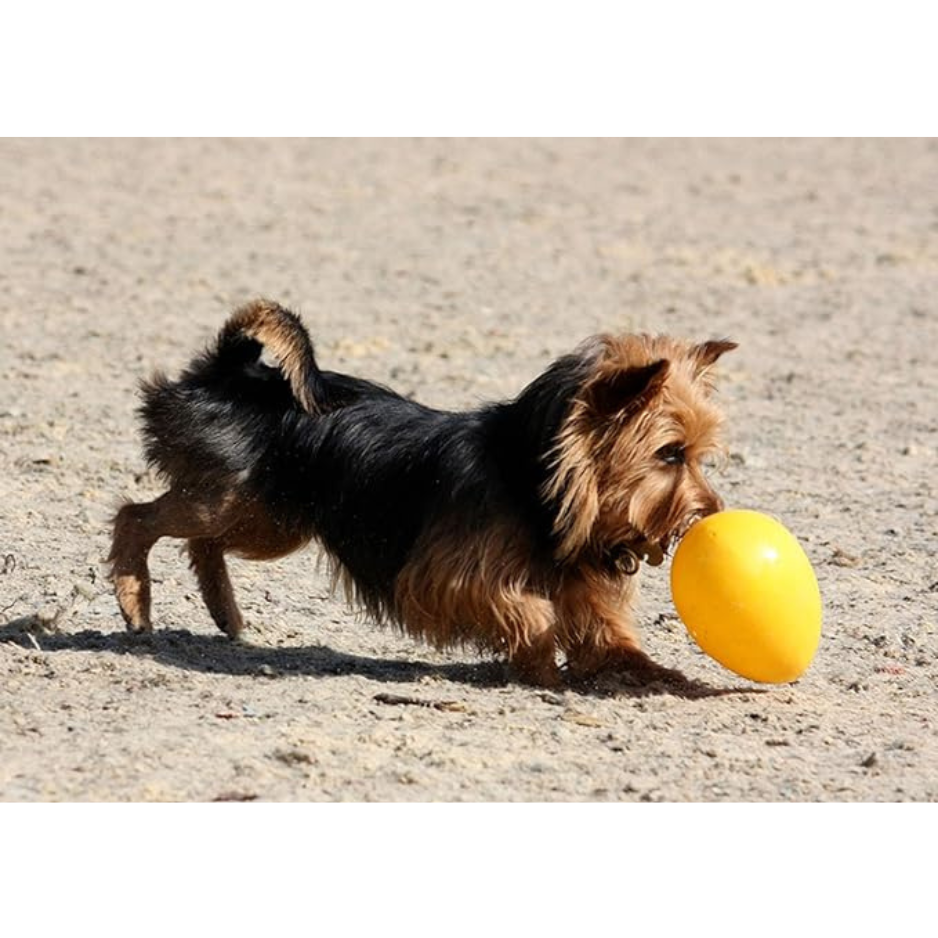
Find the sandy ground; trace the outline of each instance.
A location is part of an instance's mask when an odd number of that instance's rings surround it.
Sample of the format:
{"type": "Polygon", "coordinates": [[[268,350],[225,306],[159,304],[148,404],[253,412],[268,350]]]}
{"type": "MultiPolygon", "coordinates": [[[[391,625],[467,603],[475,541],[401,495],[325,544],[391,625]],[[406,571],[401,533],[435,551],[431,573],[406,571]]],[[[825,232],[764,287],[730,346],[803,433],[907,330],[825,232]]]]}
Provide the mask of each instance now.
{"type": "Polygon", "coordinates": [[[0,797],[5,800],[926,801],[938,797],[938,495],[938,141],[24,141],[0,141],[0,797]],[[800,539],[816,568],[825,604],[824,633],[815,664],[796,684],[761,688],[734,676],[700,653],[673,612],[665,567],[643,575],[643,637],[650,654],[696,681],[696,690],[625,686],[593,693],[547,693],[509,683],[501,666],[466,654],[440,654],[361,619],[331,597],[312,551],[269,565],[235,563],[236,590],[252,627],[245,645],[231,645],[214,631],[176,546],[163,541],[154,552],[156,635],[147,643],[126,636],[104,576],[109,517],[121,497],[148,498],[159,490],[141,459],[134,414],[136,383],[157,366],[174,370],[213,335],[234,303],[267,294],[302,311],[326,364],[381,380],[434,405],[457,407],[512,395],[556,356],[597,330],[652,330],[695,337],[730,336],[741,344],[722,369],[731,458],[716,481],[728,504],[776,513],[800,539]]]}

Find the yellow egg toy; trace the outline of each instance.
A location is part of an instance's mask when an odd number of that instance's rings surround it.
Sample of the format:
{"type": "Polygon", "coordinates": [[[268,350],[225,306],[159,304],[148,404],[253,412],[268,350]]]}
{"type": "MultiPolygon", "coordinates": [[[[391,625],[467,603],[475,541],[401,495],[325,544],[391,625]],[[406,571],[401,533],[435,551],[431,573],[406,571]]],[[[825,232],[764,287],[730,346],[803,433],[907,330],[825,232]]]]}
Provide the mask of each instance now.
{"type": "Polygon", "coordinates": [[[678,546],[671,565],[671,591],[677,611],[692,637],[706,654],[743,677],[762,683],[781,683],[795,680],[809,667],[820,641],[822,606],[818,585],[811,563],[795,537],[782,524],[767,515],[748,510],[728,510],[708,516],[691,527],[678,546]]]}

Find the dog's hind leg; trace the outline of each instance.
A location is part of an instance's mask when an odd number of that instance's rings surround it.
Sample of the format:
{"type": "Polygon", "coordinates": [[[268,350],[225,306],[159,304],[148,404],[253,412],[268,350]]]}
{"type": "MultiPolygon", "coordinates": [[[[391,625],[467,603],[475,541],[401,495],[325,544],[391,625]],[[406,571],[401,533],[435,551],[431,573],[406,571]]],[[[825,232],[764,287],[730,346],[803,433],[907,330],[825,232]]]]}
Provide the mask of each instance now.
{"type": "Polygon", "coordinates": [[[119,511],[114,520],[112,548],[108,559],[117,600],[128,629],[135,632],[149,632],[152,628],[150,615],[151,585],[147,559],[155,542],[164,536],[187,539],[197,537],[216,537],[230,526],[229,514],[222,503],[196,503],[172,489],[151,503],[126,503],[119,511]]]}
{"type": "Polygon", "coordinates": [[[203,599],[214,621],[220,630],[233,639],[237,639],[244,626],[242,617],[235,600],[225,561],[223,544],[216,538],[193,538],[187,543],[191,566],[198,580],[203,599]]]}

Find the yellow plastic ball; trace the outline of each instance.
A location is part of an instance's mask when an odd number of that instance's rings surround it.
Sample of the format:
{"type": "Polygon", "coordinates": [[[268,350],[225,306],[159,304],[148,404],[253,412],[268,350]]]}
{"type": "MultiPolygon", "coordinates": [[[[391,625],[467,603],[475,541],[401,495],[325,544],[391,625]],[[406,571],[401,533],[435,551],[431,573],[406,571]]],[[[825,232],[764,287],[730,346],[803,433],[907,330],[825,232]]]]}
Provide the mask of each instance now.
{"type": "Polygon", "coordinates": [[[707,517],[692,526],[679,544],[671,565],[671,590],[677,611],[692,637],[706,654],[737,674],[757,682],[781,683],[795,680],[808,668],[817,650],[821,632],[822,606],[817,580],[809,559],[795,537],[778,521],[762,513],[746,510],[728,510],[707,517]]]}

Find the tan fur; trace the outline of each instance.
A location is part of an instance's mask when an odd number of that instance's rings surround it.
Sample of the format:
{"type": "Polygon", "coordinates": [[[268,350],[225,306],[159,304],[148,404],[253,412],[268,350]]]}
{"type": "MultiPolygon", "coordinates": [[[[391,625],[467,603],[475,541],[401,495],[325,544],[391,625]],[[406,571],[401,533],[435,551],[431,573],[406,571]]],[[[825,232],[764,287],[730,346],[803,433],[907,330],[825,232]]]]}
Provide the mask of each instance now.
{"type": "Polygon", "coordinates": [[[546,593],[545,584],[536,580],[530,554],[523,532],[506,524],[464,539],[442,528],[421,545],[397,579],[395,617],[407,632],[441,647],[466,644],[507,656],[520,680],[540,686],[558,686],[561,680],[556,658],[556,612],[546,593]]]}
{"type": "Polygon", "coordinates": [[[603,336],[601,353],[592,378],[584,386],[561,429],[554,455],[553,474],[544,493],[560,505],[555,530],[559,540],[558,560],[570,560],[592,544],[628,543],[680,535],[683,522],[718,509],[722,504],[702,475],[700,460],[720,450],[718,438],[722,415],[710,401],[709,354],[696,352],[698,348],[667,337],[633,336],[603,336]],[[652,365],[656,360],[668,363],[659,382],[654,382],[641,406],[612,415],[596,412],[597,390],[631,369],[652,365]],[[672,441],[686,445],[687,465],[679,480],[654,457],[658,450],[672,441]]]}
{"type": "Polygon", "coordinates": [[[530,547],[522,530],[505,523],[464,538],[442,526],[416,546],[411,560],[396,578],[394,616],[408,633],[442,647],[467,644],[504,654],[514,660],[531,658],[532,649],[541,649],[547,639],[553,658],[554,611],[545,594],[545,583],[537,581],[531,562],[530,547]]]}
{"type": "Polygon", "coordinates": [[[153,502],[123,505],[115,518],[112,548],[108,559],[119,605],[128,628],[136,632],[151,632],[150,605],[151,586],[147,560],[151,548],[162,536],[187,540],[191,566],[197,578],[204,601],[218,627],[234,639],[243,630],[243,621],[234,597],[224,558],[225,553],[232,553],[251,560],[271,560],[287,555],[304,545],[304,539],[273,524],[256,503],[245,501],[233,485],[218,496],[204,495],[200,498],[174,488],[153,502]]]}
{"type": "Polygon", "coordinates": [[[267,352],[276,358],[282,372],[289,382],[295,398],[308,413],[316,413],[320,410],[310,391],[308,384],[310,363],[315,359],[306,331],[293,315],[274,302],[266,300],[256,300],[245,305],[229,318],[222,332],[222,338],[242,334],[262,344],[267,352]]]}

